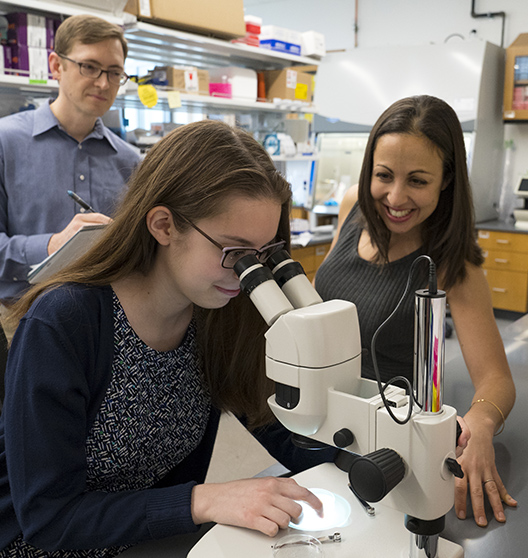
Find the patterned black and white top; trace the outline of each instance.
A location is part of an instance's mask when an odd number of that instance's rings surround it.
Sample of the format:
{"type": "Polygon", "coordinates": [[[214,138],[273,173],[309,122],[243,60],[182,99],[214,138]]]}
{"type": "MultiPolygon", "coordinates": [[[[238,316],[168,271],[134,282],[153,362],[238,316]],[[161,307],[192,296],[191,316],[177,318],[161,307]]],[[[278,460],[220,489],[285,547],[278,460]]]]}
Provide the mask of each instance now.
{"type": "MultiPolygon", "coordinates": [[[[87,491],[115,492],[148,488],[155,484],[195,449],[202,439],[210,413],[210,398],[203,386],[196,344],[196,324],[192,320],[182,344],[172,351],[162,352],[150,348],[139,338],[130,325],[117,296],[113,292],[114,330],[114,355],[111,380],[104,399],[86,441],[87,469],[87,491]]],[[[123,552],[128,547],[69,551],[44,552],[26,544],[19,538],[0,554],[0,558],[108,558],[123,552]]]]}

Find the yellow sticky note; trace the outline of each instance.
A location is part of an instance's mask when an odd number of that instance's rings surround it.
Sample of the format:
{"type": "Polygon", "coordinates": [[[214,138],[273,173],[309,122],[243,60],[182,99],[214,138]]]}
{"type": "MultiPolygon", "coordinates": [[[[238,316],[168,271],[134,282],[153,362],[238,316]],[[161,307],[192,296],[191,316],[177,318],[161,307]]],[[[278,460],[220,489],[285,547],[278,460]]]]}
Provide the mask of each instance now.
{"type": "Polygon", "coordinates": [[[141,102],[145,107],[151,108],[155,106],[158,101],[158,97],[157,92],[154,86],[150,85],[138,85],[138,95],[141,102]]]}
{"type": "Polygon", "coordinates": [[[180,92],[178,91],[168,91],[168,102],[169,108],[174,109],[181,107],[181,99],[180,92]]]}
{"type": "Polygon", "coordinates": [[[298,99],[303,100],[307,100],[308,94],[308,85],[306,84],[301,83],[297,83],[295,89],[295,98],[298,99]]]}

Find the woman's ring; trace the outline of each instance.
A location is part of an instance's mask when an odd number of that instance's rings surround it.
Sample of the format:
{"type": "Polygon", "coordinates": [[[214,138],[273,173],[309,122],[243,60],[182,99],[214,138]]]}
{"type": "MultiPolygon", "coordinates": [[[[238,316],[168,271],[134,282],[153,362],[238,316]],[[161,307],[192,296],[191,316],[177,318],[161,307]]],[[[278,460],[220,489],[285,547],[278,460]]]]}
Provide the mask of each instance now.
{"type": "Polygon", "coordinates": [[[494,479],[488,479],[484,481],[483,480],[482,485],[486,485],[484,484],[491,482],[495,482],[494,479]]]}

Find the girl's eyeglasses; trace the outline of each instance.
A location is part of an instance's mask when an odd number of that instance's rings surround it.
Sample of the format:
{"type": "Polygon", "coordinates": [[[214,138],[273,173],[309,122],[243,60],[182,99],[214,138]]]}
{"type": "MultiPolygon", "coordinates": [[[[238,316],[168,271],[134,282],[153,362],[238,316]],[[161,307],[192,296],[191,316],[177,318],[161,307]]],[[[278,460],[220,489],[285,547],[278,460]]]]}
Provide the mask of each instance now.
{"type": "Polygon", "coordinates": [[[182,215],[178,214],[178,216],[214,245],[222,251],[221,266],[227,269],[233,269],[236,263],[242,258],[248,255],[252,255],[256,256],[260,263],[265,263],[268,258],[273,254],[281,250],[284,246],[287,243],[283,240],[270,244],[266,245],[259,249],[244,247],[224,247],[212,238],[193,223],[182,215]]]}

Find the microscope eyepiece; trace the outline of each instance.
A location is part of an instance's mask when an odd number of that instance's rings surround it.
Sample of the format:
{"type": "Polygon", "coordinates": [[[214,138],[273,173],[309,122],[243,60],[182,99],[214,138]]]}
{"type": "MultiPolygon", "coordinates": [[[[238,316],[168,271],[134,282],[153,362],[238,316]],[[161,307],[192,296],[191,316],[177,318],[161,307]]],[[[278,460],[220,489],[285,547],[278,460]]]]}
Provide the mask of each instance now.
{"type": "Polygon", "coordinates": [[[290,301],[294,308],[302,308],[323,302],[321,298],[315,290],[306,276],[304,270],[299,262],[293,260],[290,255],[286,250],[282,250],[269,257],[265,264],[272,270],[274,279],[290,301]]]}
{"type": "Polygon", "coordinates": [[[274,253],[266,260],[266,265],[272,270],[278,265],[282,262],[285,262],[292,259],[289,253],[285,250],[281,250],[274,253]]]}
{"type": "Polygon", "coordinates": [[[283,250],[275,254],[274,254],[266,261],[266,265],[271,269],[274,277],[279,287],[283,288],[286,282],[298,275],[305,275],[304,271],[300,263],[293,260],[287,251],[283,250]]]}
{"type": "Polygon", "coordinates": [[[251,268],[251,267],[261,265],[258,259],[255,255],[246,255],[240,259],[236,262],[233,268],[235,272],[239,278],[243,275],[245,271],[251,268]]]}
{"type": "Polygon", "coordinates": [[[273,275],[270,269],[262,265],[255,256],[249,255],[242,258],[235,264],[234,269],[240,280],[240,286],[244,293],[249,296],[259,285],[268,281],[274,281],[273,275]]]}
{"type": "Polygon", "coordinates": [[[293,307],[275,281],[272,273],[270,269],[262,265],[254,255],[249,255],[240,259],[234,266],[234,270],[239,278],[241,290],[248,295],[268,325],[272,325],[279,316],[290,311],[293,307]]]}

